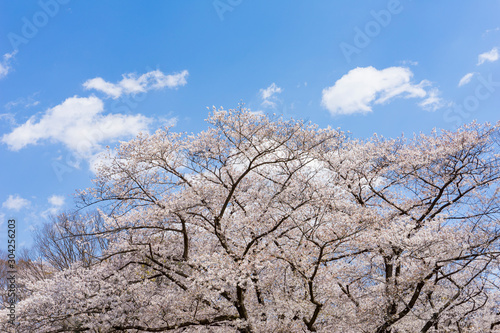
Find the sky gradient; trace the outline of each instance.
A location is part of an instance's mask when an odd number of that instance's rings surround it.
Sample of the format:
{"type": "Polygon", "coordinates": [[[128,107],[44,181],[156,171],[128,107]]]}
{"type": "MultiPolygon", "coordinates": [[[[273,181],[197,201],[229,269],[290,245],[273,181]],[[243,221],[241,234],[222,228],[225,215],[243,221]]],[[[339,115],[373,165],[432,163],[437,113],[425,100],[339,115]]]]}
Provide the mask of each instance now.
{"type": "Polygon", "coordinates": [[[32,243],[31,231],[49,220],[50,216],[74,208],[74,190],[90,187],[95,165],[107,145],[113,146],[142,132],[152,132],[164,126],[174,126],[174,131],[198,132],[207,127],[204,122],[211,107],[235,108],[242,103],[252,110],[309,120],[323,127],[330,126],[351,132],[353,137],[368,138],[374,133],[388,137],[428,133],[434,128],[452,130],[475,119],[481,122],[498,122],[500,100],[500,1],[467,2],[446,0],[438,2],[401,0],[352,2],[346,1],[282,1],[244,0],[182,1],[117,1],[42,0],[38,1],[1,1],[0,6],[0,157],[2,163],[0,178],[0,244],[5,244],[8,217],[18,220],[17,238],[28,248],[32,243]]]}

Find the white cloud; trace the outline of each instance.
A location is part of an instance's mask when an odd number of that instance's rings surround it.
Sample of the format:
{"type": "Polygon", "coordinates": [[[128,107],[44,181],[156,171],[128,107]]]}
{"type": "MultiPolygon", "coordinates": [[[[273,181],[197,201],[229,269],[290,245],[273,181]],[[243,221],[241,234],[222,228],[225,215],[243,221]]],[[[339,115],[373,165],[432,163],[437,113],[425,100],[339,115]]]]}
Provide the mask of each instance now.
{"type": "Polygon", "coordinates": [[[18,195],[9,195],[8,199],[4,202],[3,201],[2,207],[8,209],[16,211],[18,211],[25,207],[27,207],[30,203],[28,200],[23,198],[18,195]]]}
{"type": "Polygon", "coordinates": [[[65,202],[65,197],[61,195],[52,195],[52,196],[48,198],[48,201],[52,206],[59,207],[63,206],[65,202]]]}
{"type": "Polygon", "coordinates": [[[268,107],[272,107],[272,108],[276,107],[276,103],[277,97],[274,95],[281,93],[283,90],[279,87],[273,82],[270,86],[265,89],[260,89],[259,91],[261,95],[262,101],[263,99],[262,105],[268,107]]]}
{"type": "Polygon", "coordinates": [[[472,78],[475,74],[476,73],[472,72],[464,75],[460,80],[458,84],[458,87],[460,87],[469,83],[470,82],[472,78]]]}
{"type": "Polygon", "coordinates": [[[86,89],[94,89],[105,93],[105,94],[114,98],[117,98],[121,96],[123,92],[123,88],[121,86],[108,82],[103,79],[99,77],[96,78],[92,79],[91,79],[85,82],[83,85],[86,89]]]}
{"type": "Polygon", "coordinates": [[[260,89],[260,92],[263,100],[271,98],[274,94],[283,92],[282,91],[282,88],[278,87],[275,83],[272,83],[268,88],[264,89],[260,89]]]}
{"type": "Polygon", "coordinates": [[[18,51],[12,51],[14,52],[4,54],[3,56],[3,60],[1,61],[0,62],[0,79],[1,79],[7,76],[11,69],[10,64],[10,59],[14,57],[17,52],[18,51]]]}
{"type": "Polygon", "coordinates": [[[117,139],[123,137],[135,135],[142,131],[147,131],[151,119],[141,115],[102,114],[104,109],[102,100],[94,96],[88,97],[81,97],[75,96],[67,99],[62,103],[46,111],[39,120],[32,117],[25,123],[14,129],[11,133],[3,135],[1,141],[7,144],[11,150],[18,150],[30,144],[37,144],[42,140],[48,140],[65,144],[68,148],[77,153],[80,158],[89,158],[91,154],[101,149],[100,142],[117,139]]]}
{"type": "Polygon", "coordinates": [[[166,75],[159,70],[155,70],[146,73],[138,77],[136,74],[132,73],[122,75],[122,80],[117,83],[108,82],[100,77],[94,78],[86,81],[83,85],[85,89],[94,89],[102,92],[114,99],[116,99],[123,95],[145,92],[152,89],[160,89],[165,87],[170,88],[175,88],[179,86],[183,86],[187,83],[186,79],[189,73],[185,70],[179,73],[168,75],[166,75]]]}
{"type": "Polygon", "coordinates": [[[0,62],[0,79],[5,77],[8,73],[9,71],[9,67],[4,64],[5,63],[0,62]]]}
{"type": "Polygon", "coordinates": [[[56,215],[64,205],[65,201],[65,197],[61,195],[53,195],[48,198],[48,201],[51,205],[51,207],[41,213],[42,217],[46,218],[51,215],[56,215]]]}
{"type": "Polygon", "coordinates": [[[432,88],[427,94],[425,99],[419,103],[417,104],[425,110],[430,111],[435,111],[445,106],[445,102],[439,97],[440,93],[440,91],[436,88],[432,88]]]}
{"type": "Polygon", "coordinates": [[[356,113],[367,113],[372,111],[372,104],[384,104],[397,97],[408,98],[425,98],[419,105],[426,109],[434,110],[438,108],[442,105],[442,101],[438,96],[439,92],[435,87],[428,92],[425,88],[431,85],[429,81],[424,80],[417,84],[411,82],[413,75],[410,69],[403,67],[391,67],[381,70],[371,67],[359,67],[350,71],[341,78],[335,82],[333,86],[325,88],[322,93],[322,105],[329,110],[332,115],[344,115],[356,113]]]}
{"type": "Polygon", "coordinates": [[[480,65],[487,61],[489,62],[493,62],[498,60],[499,58],[499,52],[497,47],[494,47],[493,49],[487,52],[483,53],[478,56],[478,61],[477,65],[480,65]]]}

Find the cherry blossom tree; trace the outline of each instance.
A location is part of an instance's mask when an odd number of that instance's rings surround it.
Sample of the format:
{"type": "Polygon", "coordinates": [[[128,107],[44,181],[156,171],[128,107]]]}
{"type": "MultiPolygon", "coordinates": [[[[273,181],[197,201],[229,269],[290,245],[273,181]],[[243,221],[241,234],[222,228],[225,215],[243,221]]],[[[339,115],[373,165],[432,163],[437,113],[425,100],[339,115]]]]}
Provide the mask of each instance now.
{"type": "Polygon", "coordinates": [[[269,117],[244,110],[213,110],[208,119],[209,128],[198,134],[173,133],[169,127],[151,135],[143,134],[110,152],[99,167],[93,187],[80,193],[80,203],[85,207],[99,206],[103,222],[87,227],[84,219],[72,221],[81,234],[71,234],[85,244],[106,243],[96,260],[77,260],[48,278],[27,283],[29,296],[17,304],[17,327],[2,322],[2,331],[35,332],[467,332],[500,332],[499,296],[499,184],[498,126],[470,124],[454,132],[443,131],[409,138],[356,140],[341,131],[298,121],[269,117]]]}

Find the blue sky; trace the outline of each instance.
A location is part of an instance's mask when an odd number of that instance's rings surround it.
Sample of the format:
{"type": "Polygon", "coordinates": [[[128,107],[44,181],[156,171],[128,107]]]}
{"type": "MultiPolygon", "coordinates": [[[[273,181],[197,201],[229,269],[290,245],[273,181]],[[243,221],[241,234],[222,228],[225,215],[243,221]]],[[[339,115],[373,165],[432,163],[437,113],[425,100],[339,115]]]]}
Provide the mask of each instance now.
{"type": "Polygon", "coordinates": [[[0,1],[0,160],[0,244],[5,244],[8,217],[18,220],[18,240],[28,247],[32,244],[31,230],[45,222],[51,214],[74,208],[74,191],[91,186],[93,167],[104,147],[131,138],[140,131],[152,132],[165,125],[174,125],[177,131],[198,132],[206,127],[207,107],[236,108],[242,101],[249,109],[309,120],[322,126],[339,127],[356,137],[367,138],[376,133],[389,137],[429,131],[433,128],[453,129],[472,120],[495,122],[499,120],[500,90],[500,1],[387,1],[276,1],[254,0],[164,1],[117,1],[40,0],[42,1],[0,1]]]}

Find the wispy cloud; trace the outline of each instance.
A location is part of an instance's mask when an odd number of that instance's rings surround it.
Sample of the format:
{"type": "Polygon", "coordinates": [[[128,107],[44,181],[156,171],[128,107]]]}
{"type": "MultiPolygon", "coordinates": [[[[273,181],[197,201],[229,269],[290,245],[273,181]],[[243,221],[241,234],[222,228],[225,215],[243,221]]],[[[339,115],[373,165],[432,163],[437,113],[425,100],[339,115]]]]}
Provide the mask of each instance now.
{"type": "Polygon", "coordinates": [[[38,91],[37,93],[35,93],[30,96],[23,98],[19,98],[15,100],[9,102],[5,104],[5,108],[9,110],[15,107],[19,106],[24,108],[28,108],[36,106],[40,104],[40,102],[34,98],[36,97],[34,96],[38,95],[38,91]]]}
{"type": "Polygon", "coordinates": [[[487,29],[484,33],[484,34],[488,34],[494,32],[498,32],[500,31],[500,27],[498,27],[491,29],[487,29]]]}
{"type": "Polygon", "coordinates": [[[83,84],[84,88],[88,90],[93,89],[102,92],[111,98],[116,99],[123,95],[134,94],[149,91],[147,90],[166,88],[174,88],[186,85],[187,81],[188,71],[186,70],[176,74],[166,75],[159,70],[154,70],[138,76],[134,73],[124,74],[122,76],[122,80],[117,83],[112,83],[104,80],[103,78],[99,77],[88,80],[83,84]]]}
{"type": "Polygon", "coordinates": [[[487,52],[485,52],[479,55],[478,57],[478,61],[477,65],[480,65],[486,62],[493,62],[498,60],[499,58],[499,52],[497,47],[494,47],[494,48],[487,52]]]}
{"type": "Polygon", "coordinates": [[[472,78],[475,74],[476,73],[472,72],[464,75],[460,80],[458,84],[458,87],[464,86],[470,82],[472,78]]]}
{"type": "Polygon", "coordinates": [[[17,51],[17,50],[10,53],[7,53],[3,55],[3,59],[0,62],[0,79],[4,78],[7,76],[11,69],[10,63],[12,58],[16,55],[17,51]]]}
{"type": "Polygon", "coordinates": [[[418,103],[419,106],[425,110],[430,111],[435,111],[445,106],[445,104],[444,100],[440,97],[441,93],[438,88],[433,88],[427,92],[426,98],[422,101],[418,103]]]}
{"type": "Polygon", "coordinates": [[[9,196],[6,201],[3,202],[2,207],[11,210],[18,211],[25,207],[29,206],[30,202],[29,200],[23,198],[16,194],[17,195],[9,195],[9,196]]]}
{"type": "Polygon", "coordinates": [[[262,105],[266,107],[276,108],[277,97],[276,95],[282,93],[283,89],[279,87],[273,82],[270,86],[264,89],[260,89],[260,93],[262,100],[262,105]]]}
{"type": "Polygon", "coordinates": [[[372,108],[373,104],[382,104],[387,103],[396,98],[418,98],[423,99],[418,105],[427,110],[435,110],[439,108],[443,105],[443,100],[439,97],[439,89],[431,87],[431,83],[426,80],[416,83],[412,82],[413,73],[409,68],[403,67],[391,67],[381,70],[371,67],[359,67],[352,70],[336,81],[333,86],[325,88],[322,93],[322,105],[333,115],[344,115],[356,113],[365,113],[372,112],[372,108]]]}
{"type": "Polygon", "coordinates": [[[15,126],[16,125],[16,121],[13,113],[2,113],[4,114],[0,114],[0,121],[5,119],[11,126],[15,126]]]}
{"type": "Polygon", "coordinates": [[[403,65],[417,66],[418,65],[418,61],[406,60],[404,60],[399,62],[403,65]]]}

